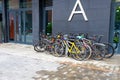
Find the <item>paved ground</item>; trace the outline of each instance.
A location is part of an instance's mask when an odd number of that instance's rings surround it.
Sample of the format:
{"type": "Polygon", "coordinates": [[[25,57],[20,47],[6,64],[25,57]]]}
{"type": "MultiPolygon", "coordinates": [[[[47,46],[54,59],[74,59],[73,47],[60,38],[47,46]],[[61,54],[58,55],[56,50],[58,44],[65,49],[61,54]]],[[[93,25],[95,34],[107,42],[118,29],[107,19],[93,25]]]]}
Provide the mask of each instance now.
{"type": "Polygon", "coordinates": [[[41,71],[37,71],[37,74],[40,76],[33,78],[36,80],[120,80],[120,76],[119,76],[120,74],[119,73],[115,73],[111,71],[105,71],[91,68],[83,67],[79,66],[81,65],[76,65],[72,64],[71,66],[71,63],[69,63],[65,64],[67,63],[63,64],[59,67],[58,66],[58,71],[49,71],[43,70],[41,71]]]}
{"type": "Polygon", "coordinates": [[[77,61],[70,58],[64,57],[59,57],[61,58],[55,57],[47,53],[38,53],[33,50],[33,46],[29,45],[17,44],[12,43],[8,43],[6,44],[1,44],[0,47],[0,80],[120,80],[120,55],[116,55],[110,59],[105,59],[101,61],[96,61],[92,60],[86,61],[77,61]]]}
{"type": "Polygon", "coordinates": [[[0,80],[33,80],[32,76],[33,77],[35,76],[35,72],[39,70],[55,71],[58,69],[56,68],[60,66],[58,63],[54,62],[50,62],[38,59],[20,56],[3,53],[0,53],[0,80]]]}

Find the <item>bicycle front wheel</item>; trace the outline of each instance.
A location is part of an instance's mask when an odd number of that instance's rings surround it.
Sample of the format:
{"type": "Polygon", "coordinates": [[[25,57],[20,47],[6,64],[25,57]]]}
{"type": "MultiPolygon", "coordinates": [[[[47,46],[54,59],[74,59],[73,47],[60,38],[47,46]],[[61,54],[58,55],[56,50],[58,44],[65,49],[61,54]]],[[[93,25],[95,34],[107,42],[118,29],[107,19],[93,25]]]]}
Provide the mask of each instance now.
{"type": "Polygon", "coordinates": [[[41,40],[40,42],[34,45],[34,50],[37,52],[44,52],[45,50],[45,42],[44,44],[41,40]]]}
{"type": "Polygon", "coordinates": [[[53,55],[57,57],[62,57],[65,53],[65,48],[63,44],[61,43],[63,42],[58,42],[60,43],[55,43],[54,46],[54,51],[53,55]]]}

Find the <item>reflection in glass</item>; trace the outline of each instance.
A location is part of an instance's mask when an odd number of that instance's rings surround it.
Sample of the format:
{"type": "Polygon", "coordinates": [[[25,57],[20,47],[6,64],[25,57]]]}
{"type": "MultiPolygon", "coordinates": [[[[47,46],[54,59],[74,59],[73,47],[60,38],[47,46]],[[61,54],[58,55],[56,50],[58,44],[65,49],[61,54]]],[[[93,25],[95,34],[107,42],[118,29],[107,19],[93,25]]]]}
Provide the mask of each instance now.
{"type": "MultiPolygon", "coordinates": [[[[120,6],[118,6],[117,5],[116,10],[115,22],[114,31],[113,42],[114,44],[112,45],[115,45],[115,49],[116,53],[119,53],[120,51],[120,47],[119,49],[120,45],[119,46],[120,42],[120,6]]],[[[120,1],[120,0],[119,0],[119,1],[120,1]]]]}
{"type": "Polygon", "coordinates": [[[19,42],[20,38],[19,34],[20,36],[19,29],[20,29],[19,24],[19,13],[17,12],[16,11],[14,19],[16,20],[14,24],[15,26],[15,34],[16,38],[15,36],[16,40],[17,41],[19,42]]]}
{"type": "Polygon", "coordinates": [[[8,0],[8,9],[13,9],[26,8],[32,8],[32,0],[8,0]]]}
{"type": "Polygon", "coordinates": [[[52,6],[53,2],[53,0],[45,0],[45,7],[47,7],[52,6]]]}
{"type": "Polygon", "coordinates": [[[116,0],[116,2],[120,2],[120,0],[116,0]]]}
{"type": "Polygon", "coordinates": [[[20,8],[32,8],[32,0],[20,0],[20,8]]]}
{"type": "Polygon", "coordinates": [[[115,26],[114,30],[120,30],[120,7],[119,5],[116,9],[116,13],[115,20],[115,26]]]}
{"type": "Polygon", "coordinates": [[[19,0],[8,0],[8,8],[11,9],[19,9],[19,0]]]}
{"type": "Polygon", "coordinates": [[[21,32],[21,39],[23,43],[25,41],[24,32],[24,13],[22,11],[20,16],[22,17],[20,17],[21,19],[20,18],[21,22],[20,20],[21,24],[20,25],[21,30],[20,34],[21,32]]]}
{"type": "Polygon", "coordinates": [[[14,40],[14,23],[15,19],[14,21],[14,16],[11,12],[11,14],[9,14],[9,38],[10,40],[14,40]]]}
{"type": "Polygon", "coordinates": [[[26,41],[27,43],[31,43],[32,41],[32,11],[26,11],[25,14],[25,29],[26,41]]]}
{"type": "Polygon", "coordinates": [[[45,24],[46,27],[46,34],[49,34],[47,35],[52,34],[52,10],[47,10],[46,13],[46,23],[45,21],[46,25],[45,24]]]}
{"type": "Polygon", "coordinates": [[[0,11],[2,14],[2,1],[0,1],[0,11]]]}

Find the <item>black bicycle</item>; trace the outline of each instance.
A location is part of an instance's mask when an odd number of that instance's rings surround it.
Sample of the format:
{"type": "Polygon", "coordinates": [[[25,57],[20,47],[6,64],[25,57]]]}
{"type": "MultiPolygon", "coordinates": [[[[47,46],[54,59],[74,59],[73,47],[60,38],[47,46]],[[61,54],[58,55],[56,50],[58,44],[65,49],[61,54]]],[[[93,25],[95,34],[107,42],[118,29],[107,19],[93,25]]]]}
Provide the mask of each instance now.
{"type": "Polygon", "coordinates": [[[34,45],[34,50],[38,52],[42,52],[47,51],[50,53],[53,53],[54,49],[54,45],[53,45],[55,41],[55,38],[51,36],[46,36],[48,35],[41,34],[40,37],[41,37],[39,41],[34,45]]]}
{"type": "Polygon", "coordinates": [[[95,35],[92,37],[88,37],[88,36],[86,37],[98,43],[102,43],[106,46],[104,46],[105,50],[104,48],[104,54],[105,52],[104,58],[110,58],[114,55],[115,51],[113,46],[109,43],[105,43],[101,42],[101,40],[104,35],[95,35]]]}

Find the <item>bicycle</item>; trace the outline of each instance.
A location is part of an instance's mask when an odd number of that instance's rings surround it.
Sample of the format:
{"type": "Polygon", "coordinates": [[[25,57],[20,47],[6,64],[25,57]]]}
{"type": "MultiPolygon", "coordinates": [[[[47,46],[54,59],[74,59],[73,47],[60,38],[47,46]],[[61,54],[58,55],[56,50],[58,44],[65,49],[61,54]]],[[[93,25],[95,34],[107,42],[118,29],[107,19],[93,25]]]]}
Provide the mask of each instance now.
{"type": "Polygon", "coordinates": [[[40,34],[41,36],[40,40],[38,41],[40,42],[36,42],[38,43],[34,45],[34,50],[38,52],[42,52],[47,51],[50,53],[53,53],[54,49],[53,51],[54,48],[53,43],[54,45],[55,38],[52,36],[47,36],[43,34],[40,34]]]}
{"type": "Polygon", "coordinates": [[[59,56],[63,56],[64,55],[69,56],[77,60],[84,60],[87,56],[87,50],[85,46],[78,44],[80,45],[77,44],[75,39],[68,39],[68,35],[63,35],[63,38],[62,39],[58,39],[58,43],[57,41],[56,44],[54,48],[55,50],[55,55],[59,56]],[[62,49],[62,52],[59,50],[62,49]]]}
{"type": "MultiPolygon", "coordinates": [[[[105,42],[101,44],[104,44],[104,49],[105,47],[104,51],[105,55],[104,54],[104,58],[110,58],[114,55],[115,51],[113,46],[109,43],[105,43],[105,42]]],[[[91,40],[92,40],[97,43],[101,43],[101,40],[104,35],[96,35],[92,37],[87,38],[91,40]]]]}
{"type": "Polygon", "coordinates": [[[92,41],[83,37],[85,36],[83,34],[76,37],[81,40],[86,44],[89,45],[90,51],[91,49],[91,55],[90,53],[89,60],[91,58],[96,60],[100,60],[103,59],[103,55],[102,57],[103,53],[102,52],[104,48],[103,49],[104,45],[100,43],[95,43],[92,41]]]}

